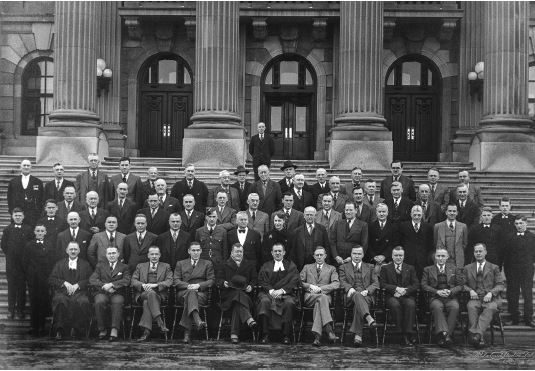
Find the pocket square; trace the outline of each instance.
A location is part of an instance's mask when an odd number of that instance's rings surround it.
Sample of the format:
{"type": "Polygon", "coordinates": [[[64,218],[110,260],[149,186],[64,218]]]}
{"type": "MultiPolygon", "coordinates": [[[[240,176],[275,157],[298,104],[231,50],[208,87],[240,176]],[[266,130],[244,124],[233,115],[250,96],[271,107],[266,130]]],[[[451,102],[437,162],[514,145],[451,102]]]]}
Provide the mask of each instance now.
{"type": "Polygon", "coordinates": [[[87,242],[85,240],[81,242],[85,244],[87,242]]]}
{"type": "Polygon", "coordinates": [[[118,272],[117,275],[122,275],[122,272],[118,272]]]}

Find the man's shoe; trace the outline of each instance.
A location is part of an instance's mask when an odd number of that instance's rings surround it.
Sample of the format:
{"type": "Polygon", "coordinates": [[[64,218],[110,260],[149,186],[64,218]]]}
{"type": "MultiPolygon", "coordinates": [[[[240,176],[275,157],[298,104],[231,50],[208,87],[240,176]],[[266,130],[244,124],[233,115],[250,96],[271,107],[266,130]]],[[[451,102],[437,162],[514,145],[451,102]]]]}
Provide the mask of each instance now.
{"type": "Polygon", "coordinates": [[[150,338],[151,331],[147,329],[145,329],[142,335],[136,340],[139,342],[143,342],[149,340],[150,338]]]}
{"type": "Polygon", "coordinates": [[[320,340],[321,336],[317,334],[315,334],[314,337],[313,345],[318,347],[321,346],[321,342],[320,340]]]}
{"type": "Polygon", "coordinates": [[[189,344],[191,340],[191,336],[190,331],[186,331],[184,332],[184,336],[183,343],[185,344],[189,344]]]}
{"type": "Polygon", "coordinates": [[[451,346],[453,343],[453,341],[449,334],[448,333],[445,337],[445,345],[447,346],[451,346]]]}
{"type": "Polygon", "coordinates": [[[58,330],[56,333],[55,339],[56,341],[60,341],[63,340],[63,334],[61,330],[58,330]]]}
{"type": "Polygon", "coordinates": [[[526,325],[532,328],[535,328],[535,321],[529,321],[531,322],[526,322],[526,325]]]}
{"type": "Polygon", "coordinates": [[[109,342],[113,342],[117,341],[117,338],[119,337],[110,335],[108,339],[109,342]]]}
{"type": "Polygon", "coordinates": [[[328,333],[328,338],[330,342],[334,343],[340,340],[340,338],[339,337],[335,335],[335,333],[331,331],[331,332],[328,333]]]}
{"type": "Polygon", "coordinates": [[[480,349],[486,347],[486,343],[485,343],[484,339],[481,339],[477,345],[476,344],[476,348],[480,349]]]}
{"type": "Polygon", "coordinates": [[[403,338],[403,344],[407,346],[411,346],[415,344],[416,342],[416,340],[410,335],[404,335],[403,338]]]}
{"type": "Polygon", "coordinates": [[[201,321],[197,323],[197,329],[199,330],[203,330],[207,325],[208,324],[204,321],[201,321]]]}
{"type": "Polygon", "coordinates": [[[354,339],[353,344],[354,346],[358,348],[363,346],[361,345],[363,344],[361,339],[354,339]]]}
{"type": "Polygon", "coordinates": [[[282,343],[282,344],[286,345],[290,345],[291,343],[289,336],[284,336],[282,343]]]}
{"type": "Polygon", "coordinates": [[[268,344],[270,342],[269,337],[267,334],[263,336],[260,342],[262,344],[268,344]]]}
{"type": "Polygon", "coordinates": [[[257,328],[257,322],[253,320],[254,321],[249,322],[248,327],[252,330],[253,330],[257,328]]]}
{"type": "Polygon", "coordinates": [[[163,326],[160,326],[160,331],[164,333],[170,332],[169,331],[169,330],[165,325],[161,325],[163,326]]]}
{"type": "Polygon", "coordinates": [[[39,335],[39,330],[34,328],[31,328],[28,332],[29,335],[33,337],[38,337],[39,335]]]}
{"type": "Polygon", "coordinates": [[[98,340],[99,340],[101,341],[106,339],[106,334],[99,334],[98,336],[98,340]]]}
{"type": "Polygon", "coordinates": [[[236,337],[231,337],[231,343],[233,344],[237,344],[239,343],[239,339],[236,337]]]}
{"type": "Polygon", "coordinates": [[[447,334],[446,332],[442,332],[437,334],[437,344],[442,347],[444,347],[446,345],[446,341],[445,341],[447,334]]]}
{"type": "Polygon", "coordinates": [[[473,333],[472,336],[472,345],[476,347],[478,347],[480,342],[481,342],[481,335],[478,333],[473,333]]]}

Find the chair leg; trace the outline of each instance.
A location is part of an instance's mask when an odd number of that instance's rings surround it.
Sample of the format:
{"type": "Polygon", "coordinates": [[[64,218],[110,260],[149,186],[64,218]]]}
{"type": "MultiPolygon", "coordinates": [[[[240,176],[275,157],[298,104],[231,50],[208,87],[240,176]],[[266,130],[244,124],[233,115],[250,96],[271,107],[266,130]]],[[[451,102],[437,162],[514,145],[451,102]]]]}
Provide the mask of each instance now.
{"type": "Polygon", "coordinates": [[[299,327],[298,337],[297,342],[299,343],[301,342],[301,338],[303,329],[304,316],[305,312],[303,309],[301,312],[301,317],[299,327]]]}
{"type": "Polygon", "coordinates": [[[379,348],[379,339],[378,330],[377,326],[373,328],[375,333],[376,347],[377,348],[379,348]]]}
{"type": "Polygon", "coordinates": [[[344,342],[345,335],[346,329],[347,313],[347,309],[344,309],[343,325],[342,330],[342,331],[340,339],[340,343],[343,344],[344,342]]]}
{"type": "MultiPolygon", "coordinates": [[[[167,327],[166,322],[165,314],[165,310],[163,310],[161,314],[162,320],[165,327],[167,327]]],[[[164,333],[164,338],[166,342],[168,339],[168,335],[167,331],[165,332],[164,333]]]]}
{"type": "Polygon", "coordinates": [[[220,310],[221,314],[220,312],[220,319],[218,328],[217,337],[217,341],[221,340],[220,339],[220,335],[222,326],[223,318],[223,310],[220,310]]]}
{"type": "Polygon", "coordinates": [[[126,341],[126,322],[124,318],[124,316],[121,322],[123,338],[123,341],[126,341]]]}
{"type": "MultiPolygon", "coordinates": [[[[206,340],[209,340],[209,336],[208,327],[206,324],[205,329],[205,334],[206,340]]],[[[204,317],[204,321],[207,322],[207,319],[206,308],[202,308],[203,313],[204,317]]]]}
{"type": "Polygon", "coordinates": [[[432,336],[433,322],[433,318],[432,313],[429,314],[428,323],[428,344],[431,344],[432,340],[432,336]]]}
{"type": "Polygon", "coordinates": [[[134,307],[132,310],[132,317],[131,322],[129,335],[129,339],[132,340],[133,331],[135,320],[136,309],[134,307]]]}
{"type": "Polygon", "coordinates": [[[420,327],[419,328],[418,316],[419,315],[415,314],[415,323],[416,333],[418,344],[421,344],[420,327]]]}
{"type": "Polygon", "coordinates": [[[172,326],[171,335],[171,339],[174,339],[175,331],[176,327],[177,315],[179,308],[174,307],[174,317],[172,326]]]}
{"type": "Polygon", "coordinates": [[[389,317],[388,314],[390,312],[385,312],[384,324],[383,328],[382,341],[382,345],[383,347],[385,343],[385,339],[387,331],[387,326],[389,317]]]}
{"type": "Polygon", "coordinates": [[[500,330],[502,341],[502,345],[505,346],[505,340],[503,324],[502,318],[500,312],[498,315],[498,318],[500,330]]]}

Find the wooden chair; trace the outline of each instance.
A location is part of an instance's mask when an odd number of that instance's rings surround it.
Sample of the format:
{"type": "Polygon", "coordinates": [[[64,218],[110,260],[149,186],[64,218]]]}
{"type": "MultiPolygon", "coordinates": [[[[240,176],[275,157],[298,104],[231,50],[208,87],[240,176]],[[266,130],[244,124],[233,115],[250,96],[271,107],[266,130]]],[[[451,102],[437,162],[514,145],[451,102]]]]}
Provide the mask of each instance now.
{"type": "MultiPolygon", "coordinates": [[[[348,298],[343,288],[340,288],[339,291],[343,298],[343,302],[344,312],[342,330],[341,341],[340,339],[342,345],[345,338],[348,316],[350,319],[353,314],[353,301],[348,298]]],[[[374,304],[369,308],[370,314],[377,321],[377,314],[385,313],[383,312],[384,305],[384,292],[378,288],[374,293],[374,304]]],[[[375,333],[376,347],[379,347],[378,326],[371,328],[366,324],[364,324],[364,328],[370,329],[370,331],[375,333]]]]}
{"type": "MultiPolygon", "coordinates": [[[[175,287],[175,296],[174,294],[175,300],[173,305],[174,311],[174,318],[171,333],[171,339],[174,339],[175,329],[176,331],[178,313],[180,312],[181,316],[184,309],[184,304],[180,302],[180,298],[178,294],[178,289],[177,291],[175,287]]],[[[204,318],[205,321],[207,321],[207,314],[206,310],[212,306],[212,295],[213,291],[212,287],[208,287],[206,291],[207,295],[207,300],[205,305],[199,305],[200,313],[204,318]]],[[[205,339],[208,340],[209,338],[208,326],[205,326],[205,339]]]]}
{"type": "MultiPolygon", "coordinates": [[[[384,318],[383,329],[382,344],[384,347],[386,335],[389,325],[394,326],[396,325],[392,323],[391,311],[386,304],[386,290],[382,289],[383,293],[382,293],[384,300],[383,299],[384,306],[383,311],[384,309],[384,318]]],[[[418,318],[419,320],[419,306],[420,290],[417,290],[415,297],[415,327],[417,340],[420,345],[421,343],[420,330],[419,323],[418,318]]]]}
{"type": "MultiPolygon", "coordinates": [[[[131,313],[131,319],[129,337],[131,341],[132,337],[133,331],[135,323],[136,314],[143,311],[143,305],[138,303],[135,299],[136,290],[132,286],[131,295],[130,307],[131,313]]],[[[165,312],[167,308],[168,302],[168,298],[164,298],[160,303],[161,315],[164,324],[166,327],[166,321],[165,312]]],[[[167,332],[164,332],[164,336],[165,340],[168,340],[167,332]]],[[[173,290],[173,287],[169,287],[169,291],[173,290]]]]}
{"type": "MultiPolygon", "coordinates": [[[[301,338],[303,330],[305,323],[305,313],[313,313],[314,309],[314,306],[310,307],[304,305],[304,294],[305,294],[304,290],[301,286],[299,289],[299,297],[301,310],[300,313],[300,318],[298,335],[297,342],[301,343],[301,338]]],[[[333,290],[329,295],[331,299],[329,307],[333,321],[332,326],[334,332],[336,320],[334,310],[335,312],[335,307],[338,296],[338,290],[333,290]]]]}

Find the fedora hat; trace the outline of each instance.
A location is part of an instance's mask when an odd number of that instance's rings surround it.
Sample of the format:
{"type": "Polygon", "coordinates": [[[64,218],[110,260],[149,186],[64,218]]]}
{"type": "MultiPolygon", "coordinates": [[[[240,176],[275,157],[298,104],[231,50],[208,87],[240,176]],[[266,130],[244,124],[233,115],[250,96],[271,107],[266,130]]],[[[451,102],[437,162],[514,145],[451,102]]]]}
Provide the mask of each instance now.
{"type": "Polygon", "coordinates": [[[297,169],[297,166],[294,164],[293,164],[291,160],[286,160],[283,165],[283,166],[279,169],[283,171],[287,168],[294,167],[292,168],[297,169]]]}
{"type": "Polygon", "coordinates": [[[246,277],[236,274],[238,275],[234,275],[230,280],[230,284],[229,287],[237,289],[245,289],[247,286],[247,281],[246,277]]]}
{"type": "Polygon", "coordinates": [[[234,175],[238,175],[239,173],[244,172],[247,174],[249,173],[249,169],[248,171],[244,166],[240,165],[240,167],[239,165],[234,173],[234,175]]]}

